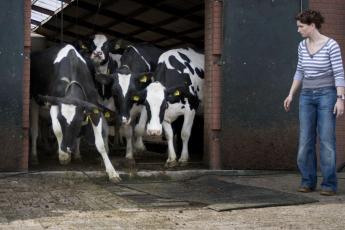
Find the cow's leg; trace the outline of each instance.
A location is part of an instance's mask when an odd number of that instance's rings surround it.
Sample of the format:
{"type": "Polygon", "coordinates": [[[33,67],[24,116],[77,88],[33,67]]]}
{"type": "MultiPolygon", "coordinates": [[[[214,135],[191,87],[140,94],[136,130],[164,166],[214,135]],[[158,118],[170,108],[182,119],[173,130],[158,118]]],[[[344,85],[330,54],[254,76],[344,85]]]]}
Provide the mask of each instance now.
{"type": "Polygon", "coordinates": [[[39,123],[39,106],[34,99],[31,99],[30,102],[30,124],[31,144],[31,148],[30,163],[34,165],[37,165],[38,163],[37,150],[37,143],[39,123]]]}
{"type": "Polygon", "coordinates": [[[139,121],[138,123],[135,127],[135,137],[136,137],[134,145],[136,151],[138,152],[142,152],[146,151],[146,148],[143,142],[143,139],[142,139],[144,135],[146,123],[147,121],[147,115],[146,108],[144,107],[141,112],[139,121]]]}
{"type": "Polygon", "coordinates": [[[80,148],[80,138],[77,138],[76,150],[75,151],[73,154],[73,160],[76,161],[81,161],[80,148]]]}
{"type": "Polygon", "coordinates": [[[126,139],[126,159],[130,160],[134,160],[133,155],[133,145],[132,141],[133,133],[133,127],[130,125],[124,125],[123,128],[126,139]]]}
{"type": "Polygon", "coordinates": [[[58,146],[58,150],[59,162],[64,165],[69,164],[71,160],[71,154],[65,152],[61,149],[61,145],[63,136],[62,129],[57,117],[58,117],[58,110],[59,112],[58,106],[51,106],[50,112],[52,123],[53,132],[54,132],[56,139],[57,137],[58,146]]]}
{"type": "Polygon", "coordinates": [[[180,165],[185,166],[183,165],[187,165],[189,157],[188,148],[188,144],[195,115],[195,110],[190,110],[185,113],[184,118],[183,126],[181,132],[181,137],[183,144],[181,156],[179,160],[180,165]]]}
{"type": "Polygon", "coordinates": [[[108,134],[106,122],[101,118],[96,126],[92,121],[92,123],[95,139],[95,144],[98,151],[101,155],[106,169],[106,174],[107,172],[110,181],[116,183],[120,181],[121,181],[121,179],[119,175],[115,170],[110,160],[109,161],[108,153],[109,149],[108,148],[108,141],[107,143],[108,134]]]}
{"type": "Polygon", "coordinates": [[[108,138],[109,136],[108,140],[109,144],[114,145],[116,144],[115,135],[115,127],[113,126],[109,126],[109,133],[108,138]]]}
{"type": "Polygon", "coordinates": [[[168,158],[165,165],[167,167],[173,167],[177,165],[176,159],[176,155],[173,143],[173,130],[170,123],[163,121],[162,125],[165,132],[166,138],[168,142],[168,158]]]}

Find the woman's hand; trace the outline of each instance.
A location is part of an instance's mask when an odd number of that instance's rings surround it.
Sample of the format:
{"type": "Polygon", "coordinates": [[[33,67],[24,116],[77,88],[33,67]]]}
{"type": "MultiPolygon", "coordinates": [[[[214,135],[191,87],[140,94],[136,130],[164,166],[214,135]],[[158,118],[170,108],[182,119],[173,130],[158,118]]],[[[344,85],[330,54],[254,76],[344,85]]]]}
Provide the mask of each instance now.
{"type": "Polygon", "coordinates": [[[287,110],[287,113],[290,109],[290,105],[293,99],[293,96],[290,94],[289,94],[284,101],[284,108],[286,112],[287,110]]]}
{"type": "Polygon", "coordinates": [[[337,115],[336,116],[337,118],[343,115],[344,111],[344,101],[340,99],[337,99],[336,104],[335,104],[333,113],[337,115]]]}

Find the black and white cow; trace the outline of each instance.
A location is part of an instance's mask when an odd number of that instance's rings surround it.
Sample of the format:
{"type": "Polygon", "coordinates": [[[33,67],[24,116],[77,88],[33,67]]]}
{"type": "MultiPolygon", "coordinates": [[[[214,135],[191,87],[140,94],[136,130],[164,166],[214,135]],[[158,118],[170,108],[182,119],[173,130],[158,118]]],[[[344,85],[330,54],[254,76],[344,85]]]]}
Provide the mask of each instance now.
{"type": "Polygon", "coordinates": [[[145,104],[148,119],[147,126],[147,135],[161,135],[163,126],[168,143],[168,158],[165,166],[171,167],[176,165],[176,153],[173,144],[173,132],[171,124],[180,116],[184,116],[184,120],[181,133],[181,137],[183,142],[182,152],[179,161],[181,165],[187,164],[189,157],[188,148],[188,144],[195,115],[197,111],[202,112],[201,104],[203,99],[204,71],[204,55],[190,48],[183,48],[179,49],[174,49],[167,51],[160,56],[158,61],[158,65],[153,77],[156,81],[147,86],[146,91],[141,96],[145,97],[145,104]]]}
{"type": "Polygon", "coordinates": [[[126,158],[133,161],[133,147],[132,143],[133,133],[133,125],[137,117],[141,116],[138,124],[135,128],[135,138],[134,146],[136,151],[144,151],[145,147],[143,143],[142,138],[145,132],[145,118],[140,115],[143,107],[142,102],[138,96],[138,92],[144,89],[151,82],[151,78],[146,73],[150,72],[155,70],[159,56],[162,54],[162,50],[154,46],[147,44],[138,44],[129,46],[126,48],[121,58],[121,65],[114,76],[114,80],[112,90],[114,96],[115,104],[122,126],[121,127],[126,138],[127,143],[126,150],[126,158]]]}
{"type": "MultiPolygon", "coordinates": [[[[59,160],[61,164],[68,164],[71,160],[71,155],[76,153],[79,158],[79,143],[82,127],[85,126],[93,130],[95,143],[97,150],[102,156],[109,179],[114,182],[118,182],[120,178],[118,174],[113,167],[108,157],[108,145],[107,141],[108,127],[103,115],[97,105],[98,94],[91,75],[88,69],[86,62],[73,46],[69,45],[60,45],[31,55],[31,100],[34,110],[39,105],[50,104],[50,114],[53,130],[58,143],[59,160]]],[[[38,123],[38,111],[31,110],[32,120],[31,128],[32,138],[32,147],[36,146],[38,123]]],[[[37,154],[36,149],[32,149],[32,157],[37,159],[37,154]]]]}
{"type": "MultiPolygon", "coordinates": [[[[80,53],[81,52],[88,65],[89,68],[94,78],[96,86],[99,92],[100,97],[98,102],[100,103],[116,115],[114,104],[114,99],[111,91],[113,79],[110,74],[114,74],[117,69],[120,65],[120,59],[123,53],[123,49],[117,48],[115,40],[109,40],[105,35],[101,34],[96,34],[89,40],[77,41],[75,45],[80,53]]],[[[120,139],[118,132],[118,128],[114,121],[116,119],[112,117],[110,124],[109,131],[110,135],[115,137],[117,143],[120,139]]]]}

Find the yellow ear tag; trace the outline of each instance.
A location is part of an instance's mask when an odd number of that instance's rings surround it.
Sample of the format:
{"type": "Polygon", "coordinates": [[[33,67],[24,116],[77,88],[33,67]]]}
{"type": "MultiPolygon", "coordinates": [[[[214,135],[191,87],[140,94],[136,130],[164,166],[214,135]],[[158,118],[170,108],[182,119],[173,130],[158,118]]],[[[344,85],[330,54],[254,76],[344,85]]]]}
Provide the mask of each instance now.
{"type": "Polygon", "coordinates": [[[88,123],[90,121],[91,121],[90,115],[87,115],[86,118],[85,122],[88,123]]]}
{"type": "Polygon", "coordinates": [[[141,83],[146,83],[147,81],[147,76],[145,75],[143,76],[142,77],[140,80],[141,83]]]}
{"type": "Polygon", "coordinates": [[[139,99],[139,96],[133,96],[132,100],[133,98],[133,101],[139,101],[140,97],[139,99]]]}
{"type": "Polygon", "coordinates": [[[97,109],[93,109],[93,113],[96,114],[100,113],[99,112],[99,110],[97,109]]]}
{"type": "Polygon", "coordinates": [[[82,49],[87,49],[87,48],[83,43],[81,46],[82,49]]]}
{"type": "Polygon", "coordinates": [[[180,96],[180,91],[178,90],[176,90],[173,95],[176,96],[180,96]]]}
{"type": "Polygon", "coordinates": [[[105,118],[109,118],[110,117],[110,113],[109,112],[105,112],[104,115],[105,118]]]}

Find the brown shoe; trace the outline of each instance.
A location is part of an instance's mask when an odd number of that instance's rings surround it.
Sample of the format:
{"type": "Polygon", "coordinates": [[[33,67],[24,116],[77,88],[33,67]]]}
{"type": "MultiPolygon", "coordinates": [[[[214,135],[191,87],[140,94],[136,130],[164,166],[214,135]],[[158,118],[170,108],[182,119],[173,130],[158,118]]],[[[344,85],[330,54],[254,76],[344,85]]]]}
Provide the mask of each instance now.
{"type": "Polygon", "coordinates": [[[309,193],[313,191],[314,190],[308,187],[299,187],[297,191],[300,192],[305,193],[309,193]]]}
{"type": "Polygon", "coordinates": [[[336,195],[336,192],[331,190],[322,190],[320,193],[320,195],[327,196],[332,196],[336,195]]]}

